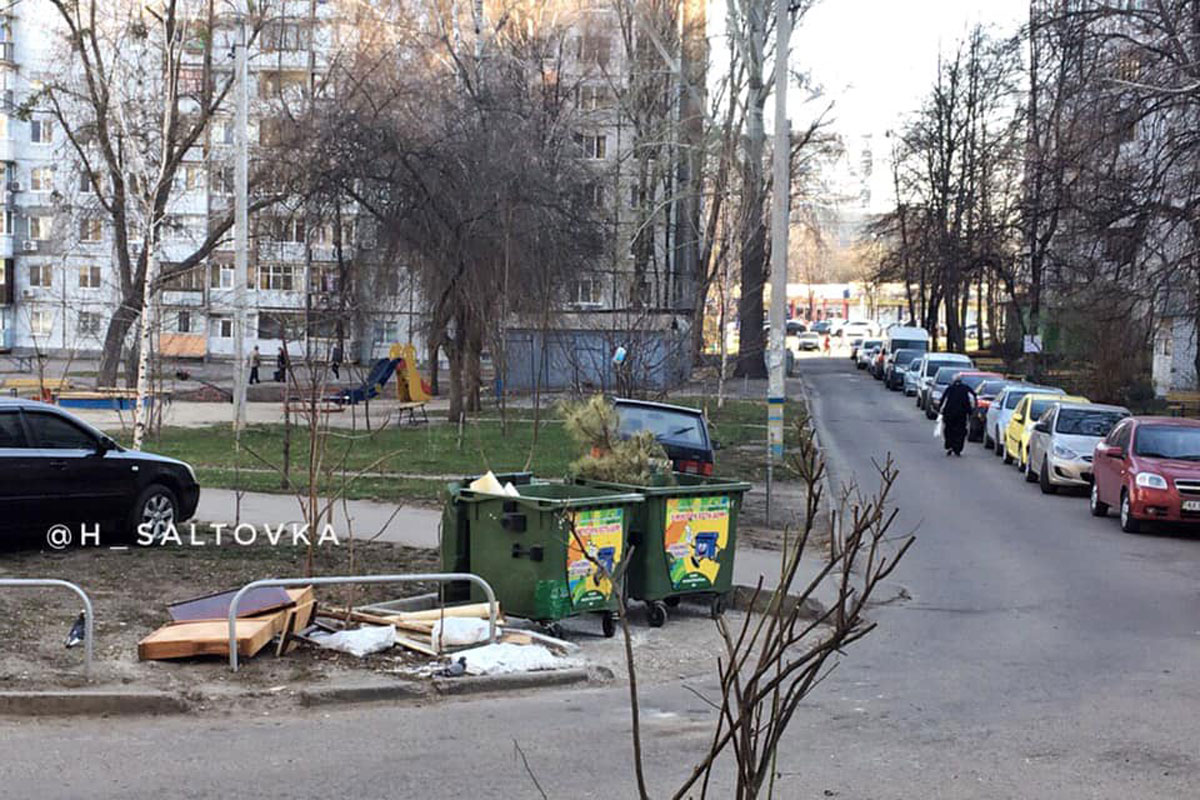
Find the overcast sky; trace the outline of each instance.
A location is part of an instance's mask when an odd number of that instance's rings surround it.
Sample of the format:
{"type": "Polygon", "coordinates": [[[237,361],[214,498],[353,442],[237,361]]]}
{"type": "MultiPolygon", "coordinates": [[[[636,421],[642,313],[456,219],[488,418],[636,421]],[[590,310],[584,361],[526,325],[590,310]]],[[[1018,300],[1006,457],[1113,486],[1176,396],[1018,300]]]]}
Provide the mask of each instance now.
{"type": "Polygon", "coordinates": [[[950,49],[977,22],[992,25],[1006,32],[1015,31],[1028,11],[1028,0],[820,0],[793,34],[791,60],[796,69],[808,71],[833,102],[837,129],[847,134],[881,133],[900,124],[904,115],[917,106],[935,76],[939,47],[950,49]]]}

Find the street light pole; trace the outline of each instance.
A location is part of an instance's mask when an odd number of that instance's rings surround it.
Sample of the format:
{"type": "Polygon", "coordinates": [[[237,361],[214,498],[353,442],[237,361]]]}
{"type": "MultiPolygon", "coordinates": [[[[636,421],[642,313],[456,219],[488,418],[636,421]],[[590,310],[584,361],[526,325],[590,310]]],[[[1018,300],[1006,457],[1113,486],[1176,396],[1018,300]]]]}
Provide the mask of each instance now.
{"type": "Polygon", "coordinates": [[[239,11],[237,41],[235,45],[235,151],[235,215],[234,219],[235,243],[234,293],[235,313],[234,331],[235,345],[235,361],[233,394],[234,408],[234,429],[241,432],[246,422],[246,358],[245,347],[247,314],[248,234],[248,81],[247,49],[248,43],[245,9],[239,11]]]}
{"type": "Polygon", "coordinates": [[[771,265],[771,297],[769,311],[768,441],[769,451],[767,478],[767,521],[770,525],[773,467],[783,456],[786,354],[785,350],[789,204],[790,188],[790,127],[787,115],[788,53],[791,31],[789,0],[776,0],[775,118],[774,129],[771,265]]]}

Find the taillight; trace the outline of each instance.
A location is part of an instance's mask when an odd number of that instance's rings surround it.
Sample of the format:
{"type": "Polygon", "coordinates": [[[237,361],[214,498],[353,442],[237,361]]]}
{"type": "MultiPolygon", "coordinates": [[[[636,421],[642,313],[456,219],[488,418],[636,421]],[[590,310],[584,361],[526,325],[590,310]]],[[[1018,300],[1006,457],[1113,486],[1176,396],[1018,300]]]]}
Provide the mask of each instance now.
{"type": "Polygon", "coordinates": [[[713,473],[713,464],[710,462],[705,462],[701,464],[701,470],[700,474],[707,476],[711,476],[713,473]]]}

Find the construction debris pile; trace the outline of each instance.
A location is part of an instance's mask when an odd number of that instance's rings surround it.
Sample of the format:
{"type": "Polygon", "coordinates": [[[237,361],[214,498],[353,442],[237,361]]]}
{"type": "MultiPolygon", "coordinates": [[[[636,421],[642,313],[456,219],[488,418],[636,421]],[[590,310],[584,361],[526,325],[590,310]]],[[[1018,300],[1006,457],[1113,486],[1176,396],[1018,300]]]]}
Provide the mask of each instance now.
{"type": "MultiPolygon", "coordinates": [[[[495,642],[491,640],[488,602],[402,611],[376,606],[353,608],[316,603],[312,587],[293,589],[266,587],[247,592],[240,601],[235,626],[239,658],[251,658],[272,644],[278,658],[300,643],[362,657],[399,648],[421,661],[398,671],[418,675],[477,675],[565,668],[572,665],[566,658],[579,650],[577,645],[534,631],[509,626],[497,605],[495,642]]],[[[140,661],[229,655],[229,609],[235,590],[174,603],[167,607],[173,621],[150,634],[137,644],[140,661]]]]}

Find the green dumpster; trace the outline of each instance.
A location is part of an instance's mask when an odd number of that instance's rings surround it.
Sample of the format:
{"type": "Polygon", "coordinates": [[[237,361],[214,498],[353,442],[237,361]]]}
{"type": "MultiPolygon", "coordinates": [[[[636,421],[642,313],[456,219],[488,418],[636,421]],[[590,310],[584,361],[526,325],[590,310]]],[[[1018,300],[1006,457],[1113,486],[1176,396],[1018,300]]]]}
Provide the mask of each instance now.
{"type": "MultiPolygon", "coordinates": [[[[443,508],[440,536],[441,566],[444,572],[470,572],[468,519],[464,512],[465,504],[458,501],[458,492],[480,476],[469,476],[447,484],[442,494],[443,508]]],[[[444,602],[465,602],[469,600],[472,584],[468,582],[443,584],[444,602]]],[[[511,482],[516,486],[526,486],[535,480],[531,472],[501,473],[495,477],[503,484],[511,482]]]]}
{"type": "Polygon", "coordinates": [[[708,599],[714,618],[722,612],[732,585],[737,538],[737,525],[744,495],[751,484],[717,477],[707,477],[675,473],[676,485],[667,485],[666,479],[643,486],[577,479],[576,484],[640,494],[646,501],[635,508],[629,538],[633,551],[625,576],[624,587],[627,596],[647,603],[649,625],[657,628],[666,622],[668,606],[676,606],[682,597],[691,596],[708,599]]]}
{"type": "MultiPolygon", "coordinates": [[[[443,568],[467,570],[485,579],[492,587],[505,613],[550,625],[566,617],[592,612],[600,614],[604,634],[609,637],[616,631],[613,613],[617,605],[610,580],[603,575],[616,571],[623,557],[633,509],[642,503],[642,495],[573,484],[532,482],[516,486],[521,496],[513,497],[472,492],[461,482],[447,486],[447,516],[453,514],[465,537],[466,560],[461,559],[460,544],[447,548],[443,532],[443,568]]],[[[472,599],[483,599],[473,590],[472,599]]]]}

